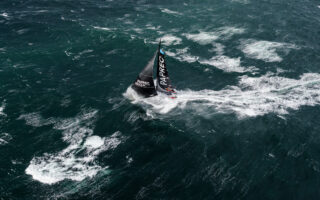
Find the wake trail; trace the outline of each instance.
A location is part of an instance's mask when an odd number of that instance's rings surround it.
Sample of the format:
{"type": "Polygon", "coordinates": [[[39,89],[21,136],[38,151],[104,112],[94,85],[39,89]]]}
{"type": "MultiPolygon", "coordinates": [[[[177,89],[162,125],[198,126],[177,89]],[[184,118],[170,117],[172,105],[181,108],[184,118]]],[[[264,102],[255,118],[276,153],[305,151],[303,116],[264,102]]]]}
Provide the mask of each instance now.
{"type": "Polygon", "coordinates": [[[129,87],[124,94],[132,103],[141,105],[146,108],[148,114],[152,116],[159,114],[180,115],[185,110],[192,110],[194,114],[227,113],[235,113],[239,118],[259,116],[271,113],[275,113],[279,115],[283,115],[288,114],[289,110],[297,110],[302,106],[314,106],[320,104],[320,74],[314,73],[305,73],[297,79],[293,79],[276,76],[269,74],[259,77],[255,77],[241,76],[237,86],[229,86],[224,89],[217,91],[208,89],[199,91],[187,90],[177,90],[178,98],[173,100],[162,94],[151,98],[141,98],[129,87]],[[170,112],[174,110],[176,112],[170,112]]]}

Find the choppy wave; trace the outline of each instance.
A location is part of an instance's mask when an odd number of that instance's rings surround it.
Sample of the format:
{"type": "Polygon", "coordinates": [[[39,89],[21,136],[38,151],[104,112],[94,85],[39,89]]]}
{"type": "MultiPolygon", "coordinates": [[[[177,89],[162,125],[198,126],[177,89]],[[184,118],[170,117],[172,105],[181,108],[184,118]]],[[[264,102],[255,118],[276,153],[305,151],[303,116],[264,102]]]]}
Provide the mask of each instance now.
{"type": "Polygon", "coordinates": [[[3,102],[0,107],[0,116],[6,116],[6,113],[5,115],[4,110],[6,105],[5,102],[3,102]]]}
{"type": "Polygon", "coordinates": [[[81,181],[86,178],[95,176],[100,170],[107,169],[109,166],[102,167],[95,162],[96,158],[101,152],[114,149],[121,143],[122,137],[120,132],[116,132],[108,137],[101,137],[93,135],[93,129],[92,125],[96,117],[97,112],[96,109],[82,113],[74,118],[62,119],[57,119],[51,118],[47,119],[43,119],[40,114],[36,113],[26,114],[19,117],[19,119],[24,119],[28,125],[37,127],[52,124],[54,129],[62,131],[62,139],[69,144],[66,148],[59,152],[55,153],[45,153],[41,156],[34,157],[30,162],[29,166],[25,170],[26,174],[31,175],[34,179],[47,184],[52,184],[67,179],[77,181],[81,181]]]}
{"type": "Polygon", "coordinates": [[[12,138],[10,134],[8,133],[1,133],[0,136],[0,145],[5,145],[9,143],[12,138]]]}
{"type": "Polygon", "coordinates": [[[270,113],[274,113],[283,116],[288,114],[289,110],[296,110],[303,106],[314,106],[320,104],[320,74],[314,73],[308,73],[301,75],[299,79],[283,78],[270,73],[260,77],[254,77],[242,76],[240,77],[238,86],[230,86],[220,91],[208,90],[195,91],[189,90],[178,90],[178,98],[174,99],[166,98],[166,96],[161,94],[154,97],[145,99],[140,97],[129,87],[124,95],[132,101],[132,103],[144,106],[148,114],[152,116],[160,114],[180,115],[181,111],[190,109],[198,115],[206,116],[206,114],[223,113],[235,113],[239,118],[248,117],[252,117],[270,113]],[[174,110],[176,112],[170,112],[174,110]]]}
{"type": "Polygon", "coordinates": [[[290,49],[298,49],[297,45],[287,43],[283,43],[266,41],[258,41],[250,39],[249,40],[243,41],[242,42],[240,48],[245,55],[250,58],[262,60],[266,62],[280,62],[284,59],[276,52],[282,52],[280,53],[286,54],[288,53],[290,49]]]}

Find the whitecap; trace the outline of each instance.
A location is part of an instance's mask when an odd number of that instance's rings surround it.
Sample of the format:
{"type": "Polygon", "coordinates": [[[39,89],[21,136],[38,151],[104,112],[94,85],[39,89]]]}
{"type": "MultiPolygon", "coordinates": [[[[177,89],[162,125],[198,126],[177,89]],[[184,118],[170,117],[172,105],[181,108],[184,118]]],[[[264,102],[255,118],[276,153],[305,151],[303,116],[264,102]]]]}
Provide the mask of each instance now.
{"type": "Polygon", "coordinates": [[[127,162],[128,164],[132,163],[133,159],[133,158],[128,155],[126,156],[127,162]]]}
{"type": "Polygon", "coordinates": [[[215,56],[208,60],[204,59],[198,61],[202,64],[204,64],[211,65],[226,72],[239,72],[237,73],[250,72],[257,71],[258,69],[254,67],[245,67],[241,66],[241,64],[240,57],[236,58],[231,58],[227,56],[221,55],[217,56],[215,56]]]}
{"type": "Polygon", "coordinates": [[[219,38],[219,36],[214,32],[199,32],[201,33],[191,34],[183,34],[186,38],[193,41],[198,43],[202,45],[206,45],[211,43],[219,38]]]}
{"type": "Polygon", "coordinates": [[[4,12],[2,13],[0,13],[0,16],[5,17],[3,18],[9,19],[9,17],[8,13],[4,12]]]}
{"type": "Polygon", "coordinates": [[[200,31],[198,32],[200,33],[191,34],[193,33],[181,34],[183,35],[188,39],[198,43],[201,45],[213,44],[216,40],[220,39],[225,40],[230,39],[233,35],[245,33],[245,29],[244,28],[240,28],[227,26],[225,27],[221,27],[212,32],[200,31]]]}
{"type": "Polygon", "coordinates": [[[161,38],[161,44],[166,45],[164,46],[176,45],[181,44],[182,39],[173,35],[169,34],[165,35],[160,38],[157,39],[160,40],[161,38]]]}
{"type": "Polygon", "coordinates": [[[87,138],[86,141],[85,141],[83,146],[85,147],[92,148],[96,148],[94,149],[101,147],[104,143],[104,139],[100,138],[102,137],[96,136],[91,136],[87,138]]]}
{"type": "Polygon", "coordinates": [[[114,28],[102,27],[97,26],[93,26],[93,28],[100,30],[107,31],[114,31],[115,29],[114,28]]]}
{"type": "Polygon", "coordinates": [[[160,8],[161,12],[169,14],[178,15],[182,15],[182,14],[176,11],[173,11],[166,8],[162,9],[161,10],[160,8]]]}
{"type": "Polygon", "coordinates": [[[146,27],[146,29],[153,30],[159,30],[161,26],[154,26],[151,24],[147,24],[146,27]]]}
{"type": "Polygon", "coordinates": [[[219,28],[216,32],[218,36],[219,35],[223,40],[228,39],[229,39],[233,36],[239,34],[243,34],[245,31],[245,29],[243,28],[227,26],[219,28]]]}
{"type": "Polygon", "coordinates": [[[138,34],[142,34],[143,32],[144,31],[140,28],[133,28],[132,30],[138,33],[138,34]]]}
{"type": "Polygon", "coordinates": [[[254,72],[259,70],[254,66],[246,67],[241,66],[241,64],[240,57],[236,58],[231,58],[227,56],[223,55],[222,56],[224,46],[218,43],[215,44],[216,48],[212,51],[216,51],[218,55],[213,57],[210,59],[206,59],[200,58],[197,56],[192,55],[189,53],[189,49],[188,47],[181,49],[176,49],[175,52],[169,51],[166,52],[167,55],[182,62],[184,62],[193,63],[197,61],[202,64],[207,65],[213,66],[226,72],[236,72],[240,73],[249,72],[254,72]]]}
{"type": "Polygon", "coordinates": [[[7,116],[4,112],[5,107],[6,105],[4,101],[0,107],[0,116],[7,116]]]}
{"type": "Polygon", "coordinates": [[[209,52],[214,52],[218,55],[223,55],[225,46],[220,43],[215,43],[216,42],[212,43],[212,44],[214,48],[210,49],[209,52]]]}
{"type": "Polygon", "coordinates": [[[191,63],[195,62],[200,58],[197,56],[192,55],[188,52],[189,50],[189,49],[187,46],[186,48],[180,49],[176,49],[175,52],[167,51],[166,52],[167,55],[182,62],[186,62],[191,63]]]}
{"type": "Polygon", "coordinates": [[[39,13],[46,13],[50,11],[48,10],[37,10],[32,12],[39,13]]]}
{"type": "Polygon", "coordinates": [[[242,40],[240,48],[245,55],[250,58],[262,60],[266,62],[280,62],[284,59],[276,52],[281,52],[285,54],[287,54],[288,53],[290,49],[298,49],[297,45],[287,43],[283,43],[266,41],[258,41],[250,39],[249,40],[243,41],[242,40]]]}

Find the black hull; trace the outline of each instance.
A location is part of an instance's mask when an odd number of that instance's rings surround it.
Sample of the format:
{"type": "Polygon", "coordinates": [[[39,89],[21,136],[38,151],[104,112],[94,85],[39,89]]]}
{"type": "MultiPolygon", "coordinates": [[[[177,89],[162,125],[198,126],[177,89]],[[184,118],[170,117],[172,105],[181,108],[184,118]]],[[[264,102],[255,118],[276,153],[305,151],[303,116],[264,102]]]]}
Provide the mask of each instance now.
{"type": "Polygon", "coordinates": [[[157,93],[154,87],[146,88],[137,87],[137,86],[133,84],[132,86],[131,86],[134,91],[141,96],[145,98],[152,97],[157,95],[157,93]]]}

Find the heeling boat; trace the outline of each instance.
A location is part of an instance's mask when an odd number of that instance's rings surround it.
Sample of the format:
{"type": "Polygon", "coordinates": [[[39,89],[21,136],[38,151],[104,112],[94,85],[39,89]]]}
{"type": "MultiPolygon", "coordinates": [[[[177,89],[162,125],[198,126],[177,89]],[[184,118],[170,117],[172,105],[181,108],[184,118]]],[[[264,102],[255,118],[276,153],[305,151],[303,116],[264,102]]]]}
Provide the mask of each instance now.
{"type": "Polygon", "coordinates": [[[155,96],[159,93],[157,92],[163,93],[167,95],[171,98],[176,98],[176,92],[171,84],[171,80],[170,80],[165,60],[165,54],[163,50],[161,48],[161,40],[160,40],[158,48],[154,55],[145,67],[140,73],[135,81],[132,85],[131,87],[141,96],[145,97],[146,98],[155,96]],[[157,58],[157,73],[156,88],[153,79],[153,71],[154,63],[156,56],[157,58]]]}

